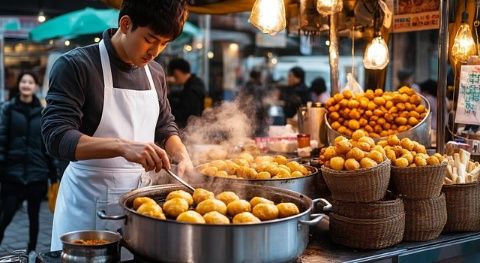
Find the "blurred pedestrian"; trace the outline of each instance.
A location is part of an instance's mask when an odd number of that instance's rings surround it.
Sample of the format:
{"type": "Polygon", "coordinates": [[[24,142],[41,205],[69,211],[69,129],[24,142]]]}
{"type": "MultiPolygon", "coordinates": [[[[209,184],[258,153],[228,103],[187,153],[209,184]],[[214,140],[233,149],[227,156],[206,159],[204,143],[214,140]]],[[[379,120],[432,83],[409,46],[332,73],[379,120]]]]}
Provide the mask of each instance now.
{"type": "Polygon", "coordinates": [[[310,91],[311,89],[311,93],[312,101],[315,102],[319,102],[323,104],[325,104],[328,99],[330,98],[330,94],[327,91],[327,89],[325,81],[322,77],[317,77],[312,81],[310,91]]]}
{"type": "Polygon", "coordinates": [[[189,116],[201,116],[204,109],[204,102],[206,94],[205,84],[204,84],[203,80],[191,72],[191,67],[188,61],[181,58],[177,58],[172,60],[171,60],[168,66],[168,71],[173,78],[174,84],[181,85],[182,89],[177,93],[172,101],[174,101],[172,105],[172,113],[175,117],[175,121],[180,129],[186,127],[189,116]]]}
{"type": "Polygon", "coordinates": [[[305,71],[300,67],[297,66],[290,69],[288,75],[287,86],[281,89],[280,100],[283,101],[283,107],[284,113],[286,118],[292,118],[297,113],[297,109],[303,104],[310,100],[310,93],[305,83],[305,71]]]}
{"type": "Polygon", "coordinates": [[[3,239],[5,230],[13,218],[19,205],[26,199],[28,204],[29,232],[28,252],[35,250],[39,229],[39,215],[40,205],[47,192],[49,178],[53,184],[57,179],[56,170],[53,159],[48,155],[42,139],[40,121],[43,108],[35,94],[38,87],[38,82],[35,74],[25,72],[20,75],[17,83],[18,94],[2,106],[0,114],[0,141],[1,195],[2,200],[0,214],[0,244],[3,239]]]}
{"type": "Polygon", "coordinates": [[[397,90],[403,86],[406,86],[411,88],[415,90],[417,93],[420,92],[420,88],[418,84],[415,81],[414,77],[414,73],[412,70],[408,69],[401,69],[397,74],[399,84],[397,88],[397,90]]]}

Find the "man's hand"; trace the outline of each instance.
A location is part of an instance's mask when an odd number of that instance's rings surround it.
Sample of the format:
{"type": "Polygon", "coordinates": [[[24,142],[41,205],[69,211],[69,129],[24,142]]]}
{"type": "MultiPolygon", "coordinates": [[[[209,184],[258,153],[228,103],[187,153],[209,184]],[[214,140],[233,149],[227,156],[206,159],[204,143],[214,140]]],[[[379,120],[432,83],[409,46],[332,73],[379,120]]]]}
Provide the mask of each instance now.
{"type": "Polygon", "coordinates": [[[177,173],[179,176],[183,176],[183,175],[192,173],[194,169],[193,164],[187,154],[186,158],[182,159],[179,163],[178,161],[177,169],[177,173]]]}
{"type": "Polygon", "coordinates": [[[171,169],[170,161],[165,150],[164,150],[157,145],[153,143],[144,143],[128,141],[125,141],[121,148],[122,156],[127,160],[131,162],[139,163],[144,167],[147,172],[155,169],[155,172],[159,172],[162,168],[171,169]]]}

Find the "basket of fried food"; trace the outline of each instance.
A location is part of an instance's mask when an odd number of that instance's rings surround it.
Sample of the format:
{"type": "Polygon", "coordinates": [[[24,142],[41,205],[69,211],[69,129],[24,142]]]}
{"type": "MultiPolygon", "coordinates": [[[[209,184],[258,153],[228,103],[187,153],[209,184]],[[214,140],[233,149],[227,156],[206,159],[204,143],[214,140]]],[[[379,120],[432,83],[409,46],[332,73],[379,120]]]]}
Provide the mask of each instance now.
{"type": "Polygon", "coordinates": [[[457,232],[480,231],[480,183],[477,181],[480,173],[480,163],[469,161],[470,153],[462,149],[452,156],[447,156],[448,163],[447,168],[447,173],[442,190],[445,194],[447,211],[447,222],[444,228],[444,232],[457,232]]]}
{"type": "Polygon", "coordinates": [[[443,193],[437,197],[420,200],[414,200],[404,199],[405,211],[405,226],[404,241],[424,241],[436,239],[441,233],[447,221],[447,213],[445,200],[445,196],[443,193]]]}
{"type": "Polygon", "coordinates": [[[399,139],[396,135],[391,135],[385,140],[380,140],[377,144],[383,147],[387,158],[391,160],[391,173],[393,188],[395,192],[404,198],[413,199],[420,199],[433,198],[439,196],[446,172],[446,162],[444,157],[436,152],[434,155],[429,156],[426,151],[425,146],[408,138],[399,139]]]}
{"type": "Polygon", "coordinates": [[[368,202],[377,201],[384,198],[389,183],[390,175],[390,161],[386,158],[382,147],[376,146],[374,140],[366,135],[365,131],[359,130],[353,133],[351,141],[340,135],[335,140],[335,145],[322,149],[320,158],[324,164],[321,170],[326,183],[332,194],[332,198],[336,200],[355,202],[368,202]]]}

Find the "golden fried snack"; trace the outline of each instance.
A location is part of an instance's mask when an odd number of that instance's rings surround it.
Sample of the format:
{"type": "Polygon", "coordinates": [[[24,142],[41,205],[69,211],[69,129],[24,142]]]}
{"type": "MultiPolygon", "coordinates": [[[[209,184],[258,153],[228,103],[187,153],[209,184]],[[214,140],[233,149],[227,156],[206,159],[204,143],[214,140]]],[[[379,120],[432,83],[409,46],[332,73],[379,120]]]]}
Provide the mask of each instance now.
{"type": "Polygon", "coordinates": [[[402,157],[397,159],[396,159],[394,163],[395,166],[403,168],[408,167],[409,163],[407,159],[402,157]]]}
{"type": "Polygon", "coordinates": [[[360,149],[356,147],[354,147],[346,154],[346,158],[348,159],[352,158],[358,161],[365,157],[365,152],[360,149]]]}
{"type": "Polygon", "coordinates": [[[234,216],[232,221],[234,225],[235,224],[248,224],[259,223],[262,221],[259,219],[251,213],[249,212],[243,212],[234,216]]]}
{"type": "Polygon", "coordinates": [[[367,133],[363,130],[359,129],[361,130],[357,130],[353,132],[352,137],[353,140],[358,140],[363,137],[367,135],[367,133]]]}
{"type": "Polygon", "coordinates": [[[382,163],[384,160],[384,155],[380,152],[376,150],[373,150],[369,153],[368,153],[367,157],[373,160],[377,163],[382,163]]]}
{"type": "Polygon", "coordinates": [[[214,198],[214,193],[211,192],[201,188],[196,188],[193,194],[193,200],[195,204],[198,204],[204,200],[214,198]]]}
{"type": "Polygon", "coordinates": [[[180,214],[188,210],[189,206],[187,201],[185,199],[179,198],[172,198],[164,203],[163,208],[164,213],[168,216],[175,218],[180,214]]]}
{"type": "Polygon", "coordinates": [[[367,157],[363,158],[360,162],[361,169],[362,168],[371,168],[376,166],[377,164],[377,162],[376,162],[370,158],[367,157]]]}
{"type": "Polygon", "coordinates": [[[252,211],[253,215],[254,215],[262,221],[269,220],[277,219],[279,213],[278,208],[273,204],[269,204],[263,203],[255,206],[252,211]]]}
{"type": "Polygon", "coordinates": [[[209,224],[230,224],[230,220],[224,215],[216,211],[212,211],[207,213],[202,217],[204,218],[206,223],[209,224]]]}
{"type": "Polygon", "coordinates": [[[360,165],[358,161],[352,158],[346,160],[344,165],[346,170],[355,170],[360,168],[360,165]]]}
{"type": "Polygon", "coordinates": [[[428,156],[427,163],[429,165],[436,165],[440,164],[440,163],[439,159],[435,156],[430,156],[429,158],[428,156]]]}
{"type": "Polygon", "coordinates": [[[338,171],[343,170],[345,161],[342,157],[335,157],[330,160],[330,164],[331,168],[338,171]]]}
{"type": "Polygon", "coordinates": [[[205,224],[206,222],[206,220],[198,213],[192,210],[190,210],[182,213],[175,219],[180,222],[190,223],[205,224]]]}
{"type": "Polygon", "coordinates": [[[225,191],[216,195],[216,199],[217,199],[225,203],[225,205],[228,205],[230,202],[241,199],[233,192],[231,191],[225,191]]]}
{"type": "Polygon", "coordinates": [[[165,215],[162,210],[160,206],[156,203],[143,203],[137,210],[137,212],[143,215],[155,218],[164,220],[166,219],[165,215]]]}
{"type": "Polygon", "coordinates": [[[190,205],[194,204],[193,203],[193,198],[191,194],[185,191],[181,190],[177,190],[171,192],[167,195],[166,200],[167,201],[173,198],[180,198],[185,199],[188,203],[190,205]]]}
{"type": "Polygon", "coordinates": [[[427,160],[422,156],[417,154],[414,159],[414,163],[415,163],[417,167],[422,167],[427,165],[427,160]]]}
{"type": "Polygon", "coordinates": [[[260,180],[271,179],[271,175],[270,173],[266,171],[262,171],[262,172],[257,173],[257,175],[255,179],[260,180]]]}
{"type": "Polygon", "coordinates": [[[299,214],[299,209],[294,203],[288,202],[284,202],[286,203],[280,203],[276,205],[278,209],[278,214],[279,218],[283,218],[299,214]]]}
{"type": "Polygon", "coordinates": [[[255,207],[256,205],[261,203],[274,204],[274,202],[265,198],[261,197],[253,197],[250,201],[250,203],[251,207],[255,207]]]}
{"type": "Polygon", "coordinates": [[[147,203],[156,203],[152,198],[146,197],[138,197],[134,199],[133,204],[132,206],[134,210],[137,210],[142,204],[147,203]]]}
{"type": "Polygon", "coordinates": [[[276,155],[273,160],[275,162],[281,165],[284,164],[286,164],[288,161],[286,157],[281,155],[276,155]]]}
{"type": "Polygon", "coordinates": [[[244,212],[250,212],[252,207],[250,203],[248,201],[244,200],[237,200],[228,204],[227,209],[228,214],[231,216],[244,212]]]}
{"type": "Polygon", "coordinates": [[[195,210],[200,214],[203,215],[207,213],[212,211],[216,211],[222,214],[226,214],[227,210],[227,207],[225,203],[219,200],[215,199],[206,199],[198,204],[195,210]]]}

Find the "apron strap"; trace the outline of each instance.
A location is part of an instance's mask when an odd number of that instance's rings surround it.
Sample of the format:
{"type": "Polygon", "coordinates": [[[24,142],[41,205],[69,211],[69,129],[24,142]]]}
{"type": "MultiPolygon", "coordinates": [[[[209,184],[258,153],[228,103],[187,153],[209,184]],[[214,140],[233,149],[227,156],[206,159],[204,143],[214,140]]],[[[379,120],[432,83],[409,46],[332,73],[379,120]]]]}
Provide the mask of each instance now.
{"type": "Polygon", "coordinates": [[[155,90],[155,86],[153,80],[148,64],[144,66],[146,73],[146,74],[149,81],[150,89],[155,90]]]}
{"type": "Polygon", "coordinates": [[[108,54],[108,52],[105,45],[104,40],[101,40],[99,44],[100,54],[101,63],[103,72],[104,87],[107,88],[113,87],[112,73],[111,70],[110,62],[108,54]]]}

